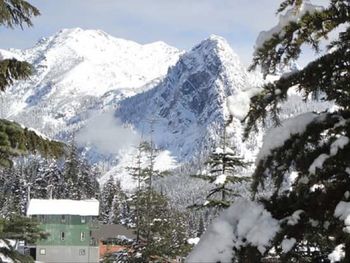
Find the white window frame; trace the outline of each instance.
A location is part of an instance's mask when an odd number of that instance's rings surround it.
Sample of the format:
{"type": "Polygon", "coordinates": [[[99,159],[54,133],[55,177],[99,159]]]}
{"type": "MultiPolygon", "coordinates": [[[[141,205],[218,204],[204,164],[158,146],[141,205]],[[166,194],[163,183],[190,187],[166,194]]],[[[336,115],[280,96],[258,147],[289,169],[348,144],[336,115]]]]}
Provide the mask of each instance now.
{"type": "Polygon", "coordinates": [[[80,240],[83,241],[85,241],[86,236],[85,232],[81,232],[80,240]]]}
{"type": "Polygon", "coordinates": [[[60,233],[60,237],[61,241],[64,241],[65,239],[65,232],[61,231],[60,233]]]}
{"type": "Polygon", "coordinates": [[[81,223],[85,224],[86,222],[86,217],[85,216],[81,216],[81,223]]]}
{"type": "Polygon", "coordinates": [[[44,248],[40,248],[39,254],[42,255],[46,255],[46,249],[44,248]]]}

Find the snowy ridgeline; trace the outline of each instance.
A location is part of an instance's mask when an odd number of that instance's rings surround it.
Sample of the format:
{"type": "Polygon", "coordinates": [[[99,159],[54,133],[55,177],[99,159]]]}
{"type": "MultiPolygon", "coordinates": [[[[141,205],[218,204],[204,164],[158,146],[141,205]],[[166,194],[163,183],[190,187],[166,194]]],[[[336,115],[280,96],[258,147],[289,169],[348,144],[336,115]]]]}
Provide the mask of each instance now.
{"type": "Polygon", "coordinates": [[[241,136],[243,129],[240,121],[248,110],[249,98],[256,93],[262,80],[258,73],[249,74],[226,40],[218,36],[211,36],[187,52],[183,52],[160,42],[144,45],[121,39],[117,39],[101,31],[77,29],[62,30],[53,36],[39,41],[35,47],[25,50],[0,51],[3,57],[17,57],[31,62],[37,71],[28,82],[19,81],[3,95],[0,111],[2,117],[12,119],[35,129],[51,138],[69,140],[74,132],[78,142],[85,150],[85,156],[93,163],[99,163],[106,174],[103,178],[102,183],[112,174],[122,180],[122,186],[127,189],[133,188],[133,183],[125,168],[133,163],[134,148],[140,137],[148,134],[150,129],[150,120],[154,119],[154,141],[164,151],[161,155],[166,156],[167,162],[159,161],[161,165],[171,169],[194,157],[198,153],[211,151],[210,147],[217,141],[221,131],[224,120],[230,112],[235,118],[231,129],[235,136],[234,142],[240,154],[252,163],[259,140],[253,138],[244,144],[241,136]]]}
{"type": "MultiPolygon", "coordinates": [[[[190,159],[196,160],[197,156],[209,153],[212,145],[217,144],[222,129],[223,121],[229,113],[234,117],[232,125],[228,129],[233,136],[232,144],[237,148],[238,154],[253,164],[263,141],[264,130],[243,141],[242,134],[244,128],[241,121],[248,111],[250,98],[258,92],[263,81],[260,74],[248,73],[226,40],[218,36],[212,36],[198,44],[192,49],[184,53],[162,43],[155,43],[143,46],[133,42],[114,38],[100,31],[73,29],[61,31],[55,35],[39,42],[34,48],[22,51],[13,50],[13,55],[32,62],[36,69],[36,73],[29,82],[19,82],[8,90],[2,101],[11,101],[11,105],[1,104],[1,113],[3,117],[14,119],[28,126],[35,125],[35,129],[50,137],[67,140],[73,132],[77,132],[77,140],[85,149],[85,157],[93,163],[100,163],[105,175],[101,180],[102,184],[112,175],[121,180],[123,188],[129,190],[134,187],[134,183],[126,168],[133,165],[136,145],[140,137],[150,131],[150,119],[154,120],[154,140],[163,151],[156,162],[161,170],[171,169],[181,166],[190,159]],[[150,71],[145,65],[156,65],[156,70],[150,71]],[[89,45],[81,48],[86,41],[89,45]],[[113,72],[119,72],[107,78],[113,72]],[[132,66],[138,64],[137,69],[132,66]],[[115,114],[117,108],[117,120],[115,114]]],[[[302,95],[291,91],[288,101],[281,106],[281,120],[306,112],[321,111],[329,108],[331,104],[315,100],[303,101],[302,95]]],[[[191,188],[198,184],[197,180],[183,179],[179,177],[164,180],[163,189],[178,189],[171,192],[175,202],[186,206],[199,197],[191,193],[191,198],[187,198],[191,188]],[[173,184],[187,186],[185,191],[173,184]]],[[[277,131],[271,136],[273,145],[265,138],[264,149],[259,156],[282,143],[288,134],[277,131]]],[[[4,57],[11,57],[11,53],[1,51],[4,57]]],[[[267,120],[267,129],[273,126],[271,121],[267,120]]],[[[245,174],[252,173],[253,165],[245,174]]],[[[204,185],[202,193],[210,187],[204,185]]],[[[299,131],[291,129],[291,133],[299,131]]]]}

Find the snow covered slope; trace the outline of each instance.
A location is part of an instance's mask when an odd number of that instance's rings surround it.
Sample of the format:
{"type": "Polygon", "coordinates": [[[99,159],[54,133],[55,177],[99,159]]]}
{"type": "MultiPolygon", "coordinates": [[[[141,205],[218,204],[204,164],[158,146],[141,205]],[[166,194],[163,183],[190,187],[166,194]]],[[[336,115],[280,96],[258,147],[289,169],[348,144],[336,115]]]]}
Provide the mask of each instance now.
{"type": "MultiPolygon", "coordinates": [[[[181,56],[180,60],[169,71],[165,79],[158,85],[152,89],[124,100],[120,104],[116,114],[122,121],[134,125],[140,134],[147,134],[150,130],[150,122],[153,122],[155,132],[154,137],[159,147],[167,149],[180,160],[190,159],[199,150],[206,150],[217,138],[224,123],[224,119],[228,117],[227,97],[239,95],[245,92],[249,93],[257,83],[258,77],[247,72],[234,52],[225,39],[217,36],[211,36],[189,51],[181,56]]],[[[236,143],[240,145],[239,150],[244,151],[246,146],[241,143],[241,122],[236,118],[232,129],[236,134],[236,143]]]]}
{"type": "MultiPolygon", "coordinates": [[[[39,41],[35,47],[24,51],[16,50],[11,50],[14,57],[22,59],[32,63],[36,72],[29,81],[19,82],[8,90],[1,104],[1,117],[17,120],[27,126],[33,127],[52,137],[58,136],[61,131],[69,129],[74,130],[80,121],[88,117],[85,112],[90,109],[95,109],[100,103],[100,97],[109,91],[113,91],[115,97],[120,98],[136,94],[141,87],[162,77],[166,74],[168,67],[176,63],[181,52],[177,49],[160,42],[143,45],[130,41],[114,38],[99,30],[83,30],[79,28],[62,30],[53,36],[39,41]]],[[[8,51],[0,51],[1,56],[12,57],[8,51]]]]}
{"type": "MultiPolygon", "coordinates": [[[[132,162],[132,149],[123,149],[113,138],[124,141],[129,140],[134,141],[134,136],[129,136],[129,132],[122,130],[121,126],[133,127],[137,134],[147,136],[152,122],[154,131],[153,137],[159,147],[163,149],[162,168],[177,166],[176,162],[182,163],[210,151],[213,144],[217,143],[224,121],[230,113],[235,117],[229,131],[233,136],[233,143],[237,147],[238,153],[253,161],[262,142],[263,131],[243,143],[241,119],[248,109],[250,97],[255,94],[262,81],[260,74],[248,73],[235,53],[225,39],[214,35],[203,41],[187,52],[182,52],[161,42],[144,45],[129,41],[112,37],[101,31],[76,29],[64,29],[51,37],[41,40],[34,48],[22,51],[18,50],[0,51],[0,56],[5,58],[14,57],[28,61],[34,65],[35,73],[30,80],[17,82],[5,94],[1,94],[0,117],[14,120],[33,128],[52,138],[65,140],[74,132],[81,130],[84,136],[80,136],[80,142],[85,143],[94,135],[101,133],[94,141],[106,148],[114,148],[112,157],[90,142],[86,153],[92,162],[104,160],[110,162],[105,179],[111,174],[124,178],[126,186],[131,183],[124,168],[132,162]],[[114,117],[107,113],[111,111],[116,113],[114,117]]],[[[308,111],[325,109],[316,101],[305,105],[300,94],[290,94],[291,98],[282,108],[282,118],[308,111]]]]}

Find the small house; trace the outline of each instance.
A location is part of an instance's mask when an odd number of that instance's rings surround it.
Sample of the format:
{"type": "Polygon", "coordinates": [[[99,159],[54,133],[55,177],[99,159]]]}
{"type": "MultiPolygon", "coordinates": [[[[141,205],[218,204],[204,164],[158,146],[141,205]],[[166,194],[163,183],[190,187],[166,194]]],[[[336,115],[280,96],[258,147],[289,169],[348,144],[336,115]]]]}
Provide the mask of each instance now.
{"type": "Polygon", "coordinates": [[[134,234],[133,230],[129,229],[122,225],[114,224],[108,224],[104,225],[100,225],[99,229],[97,229],[92,232],[92,236],[94,239],[99,241],[99,251],[100,259],[107,255],[113,253],[121,251],[128,251],[136,239],[136,235],[134,234]]]}
{"type": "Polygon", "coordinates": [[[96,199],[86,200],[47,199],[31,199],[27,211],[27,216],[34,218],[38,220],[42,229],[49,234],[48,239],[38,241],[31,249],[30,255],[39,262],[52,263],[70,263],[74,262],[95,263],[99,262],[99,249],[97,240],[92,237],[92,232],[98,228],[99,203],[96,199]]]}

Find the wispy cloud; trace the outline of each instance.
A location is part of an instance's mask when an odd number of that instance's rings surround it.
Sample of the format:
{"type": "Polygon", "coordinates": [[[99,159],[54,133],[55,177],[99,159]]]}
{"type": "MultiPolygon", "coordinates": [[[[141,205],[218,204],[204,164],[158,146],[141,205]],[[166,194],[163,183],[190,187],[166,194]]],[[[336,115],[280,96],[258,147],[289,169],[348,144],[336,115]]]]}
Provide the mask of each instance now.
{"type": "Polygon", "coordinates": [[[76,139],[79,145],[88,145],[96,147],[101,153],[108,154],[113,154],[117,153],[122,149],[129,148],[130,146],[134,146],[138,144],[140,138],[137,133],[130,128],[123,125],[119,120],[114,117],[113,112],[109,112],[101,114],[97,114],[90,119],[84,128],[76,135],[76,139]]]}

